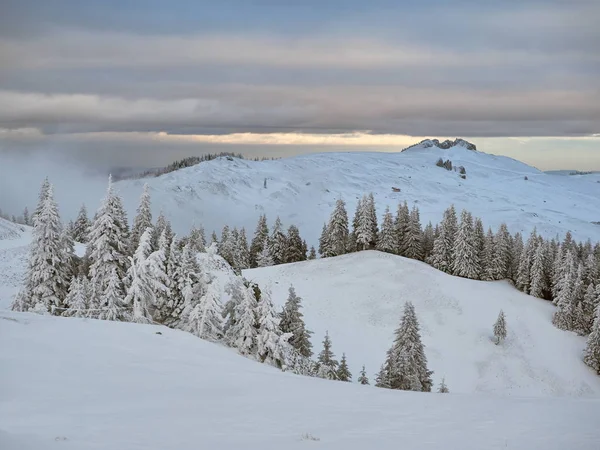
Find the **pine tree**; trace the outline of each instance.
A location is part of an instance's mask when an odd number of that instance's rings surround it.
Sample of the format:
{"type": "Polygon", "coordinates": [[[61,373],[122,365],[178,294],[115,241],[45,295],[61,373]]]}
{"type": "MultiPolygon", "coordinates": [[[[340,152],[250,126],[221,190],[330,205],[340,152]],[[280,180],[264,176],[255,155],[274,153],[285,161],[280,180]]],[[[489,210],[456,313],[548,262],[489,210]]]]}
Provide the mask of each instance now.
{"type": "Polygon", "coordinates": [[[228,225],[225,225],[222,230],[221,234],[221,238],[218,244],[218,254],[229,264],[233,267],[234,265],[234,256],[235,248],[233,240],[231,235],[232,233],[228,225]]]}
{"type": "Polygon", "coordinates": [[[423,232],[423,260],[428,261],[433,251],[435,237],[434,234],[434,229],[431,222],[428,222],[423,232]]]}
{"type": "Polygon", "coordinates": [[[546,275],[544,272],[545,258],[546,258],[544,245],[539,244],[536,249],[531,267],[530,280],[530,287],[529,294],[538,298],[544,298],[545,294],[548,290],[548,284],[546,275]]]}
{"type": "Polygon", "coordinates": [[[247,240],[245,228],[242,227],[239,232],[236,246],[235,247],[234,258],[235,266],[241,270],[250,268],[250,253],[247,240]]]}
{"type": "Polygon", "coordinates": [[[130,308],[125,306],[124,294],[121,280],[119,278],[116,266],[111,266],[106,282],[106,287],[103,292],[96,310],[92,312],[94,316],[101,320],[124,321],[131,320],[130,308]]]}
{"type": "Polygon", "coordinates": [[[241,291],[242,293],[241,298],[234,310],[235,322],[226,330],[225,339],[226,343],[231,346],[238,349],[239,353],[245,355],[252,355],[256,353],[258,323],[256,315],[257,302],[251,287],[244,287],[241,291]]]}
{"type": "Polygon", "coordinates": [[[223,334],[223,322],[220,287],[217,280],[213,279],[208,285],[204,293],[197,303],[192,307],[184,329],[201,338],[212,341],[216,341],[222,338],[223,334]]]}
{"type": "Polygon", "coordinates": [[[376,376],[375,385],[376,387],[389,389],[391,388],[390,378],[386,367],[386,364],[384,364],[380,367],[380,371],[379,371],[376,376]]]}
{"type": "Polygon", "coordinates": [[[492,280],[501,280],[508,277],[510,264],[510,234],[509,234],[505,224],[504,223],[499,227],[498,231],[494,237],[494,249],[489,274],[492,280]]]}
{"type": "Polygon", "coordinates": [[[388,207],[386,207],[384,214],[379,237],[377,244],[377,250],[384,252],[391,253],[397,253],[397,243],[395,230],[394,226],[393,217],[388,207]]]}
{"type": "Polygon", "coordinates": [[[398,254],[404,256],[406,251],[405,244],[407,239],[405,235],[408,233],[410,220],[410,211],[405,200],[404,203],[398,205],[397,213],[394,224],[395,231],[397,243],[398,254]]]}
{"type": "Polygon", "coordinates": [[[583,329],[585,335],[591,333],[594,319],[594,313],[597,306],[600,300],[597,290],[594,284],[592,283],[587,287],[583,302],[583,309],[584,325],[583,329]]]}
{"type": "Polygon", "coordinates": [[[489,262],[486,259],[486,239],[482,219],[477,217],[474,221],[474,244],[477,252],[479,263],[479,271],[477,279],[480,280],[484,279],[487,268],[486,264],[489,262]]]}
{"type": "Polygon", "coordinates": [[[415,312],[414,307],[411,302],[406,302],[400,326],[396,331],[394,343],[388,352],[385,367],[386,382],[393,389],[410,390],[430,392],[432,387],[431,371],[427,367],[427,360],[421,340],[418,321],[415,312]]]}
{"type": "Polygon", "coordinates": [[[379,233],[378,224],[375,201],[374,196],[372,192],[370,192],[367,198],[367,212],[369,216],[371,227],[371,232],[372,240],[369,246],[371,248],[375,248],[377,243],[379,233]]]}
{"type": "Polygon", "coordinates": [[[201,226],[199,227],[193,226],[190,231],[189,238],[189,242],[191,243],[192,247],[195,252],[206,252],[206,240],[204,228],[201,226]]]}
{"type": "Polygon", "coordinates": [[[519,268],[522,254],[524,250],[524,246],[522,237],[521,233],[517,232],[514,237],[512,246],[511,251],[512,256],[511,261],[510,274],[510,278],[516,286],[518,281],[519,273],[519,268]]]}
{"type": "Polygon", "coordinates": [[[260,361],[274,366],[280,368],[285,367],[285,359],[286,349],[292,333],[283,333],[279,327],[280,321],[275,312],[271,299],[271,292],[267,289],[261,292],[261,297],[257,305],[256,314],[259,327],[257,337],[257,356],[260,361]]]}
{"type": "Polygon", "coordinates": [[[377,225],[375,207],[372,193],[368,196],[364,195],[360,203],[357,212],[357,224],[354,230],[358,250],[367,250],[371,248],[375,245],[377,238],[377,225]]]}
{"type": "Polygon", "coordinates": [[[408,258],[419,260],[423,260],[422,235],[423,233],[421,228],[420,219],[420,214],[418,209],[415,204],[412,209],[409,217],[409,221],[407,231],[404,236],[403,246],[404,250],[404,256],[408,258]]]}
{"type": "Polygon", "coordinates": [[[313,245],[312,247],[311,245],[310,250],[307,259],[310,260],[314,260],[317,258],[316,251],[313,245]]]}
{"type": "Polygon", "coordinates": [[[446,384],[445,385],[445,380],[443,377],[437,392],[440,393],[449,393],[449,390],[446,384]]]}
{"type": "Polygon", "coordinates": [[[266,215],[264,214],[260,216],[250,247],[250,267],[257,267],[257,258],[263,251],[265,243],[268,243],[269,232],[266,215]]]}
{"type": "Polygon", "coordinates": [[[430,262],[432,266],[439,270],[449,273],[451,273],[453,261],[452,254],[455,238],[457,231],[457,224],[456,213],[453,205],[444,212],[444,217],[439,228],[439,235],[435,240],[430,262]]]}
{"type": "Polygon", "coordinates": [[[319,247],[318,251],[322,258],[333,256],[333,252],[329,240],[329,232],[328,228],[325,223],[323,226],[321,235],[319,239],[319,247]]]}
{"type": "Polygon", "coordinates": [[[23,213],[23,223],[26,225],[31,225],[29,211],[27,207],[25,207],[23,213]]]}
{"type": "MultiPolygon", "coordinates": [[[[143,191],[141,196],[139,205],[137,209],[137,213],[133,223],[130,241],[130,254],[133,255],[138,247],[141,236],[147,228],[152,227],[152,218],[149,187],[146,182],[143,187],[143,191]]],[[[156,244],[158,247],[158,240],[156,244]]]]}
{"type": "Polygon", "coordinates": [[[332,256],[338,256],[346,253],[346,248],[348,241],[348,218],[346,210],[345,203],[342,199],[338,199],[334,210],[330,218],[329,224],[327,228],[327,247],[322,248],[325,250],[332,256]]]}
{"type": "Polygon", "coordinates": [[[31,217],[32,226],[35,226],[37,218],[43,206],[47,196],[50,189],[50,183],[48,178],[46,177],[42,184],[38,198],[38,204],[31,217]]]}
{"type": "Polygon", "coordinates": [[[370,385],[369,380],[367,376],[365,366],[363,365],[361,370],[359,378],[357,380],[358,383],[362,385],[370,385]]]}
{"type": "Polygon", "coordinates": [[[301,239],[298,228],[294,225],[291,225],[288,229],[286,239],[286,248],[284,253],[285,255],[285,262],[290,263],[307,260],[306,251],[304,247],[305,243],[301,239]]]}
{"type": "Polygon", "coordinates": [[[453,250],[453,263],[452,267],[454,275],[472,279],[477,279],[481,271],[476,238],[473,226],[473,220],[471,214],[464,209],[461,214],[461,223],[455,239],[453,250]]]}
{"type": "Polygon", "coordinates": [[[576,302],[574,296],[574,290],[577,273],[575,266],[573,253],[568,250],[564,262],[564,268],[561,269],[562,275],[557,285],[557,294],[556,301],[557,309],[554,314],[552,320],[554,325],[559,328],[565,330],[573,330],[574,328],[576,302]]]}
{"type": "Polygon", "coordinates": [[[154,225],[153,230],[151,242],[151,249],[155,251],[158,247],[158,242],[164,230],[166,232],[168,237],[172,237],[173,235],[170,223],[161,210],[156,220],[156,224],[154,225]]]}
{"type": "Polygon", "coordinates": [[[267,237],[262,247],[261,253],[256,257],[256,263],[257,267],[268,267],[274,265],[274,261],[271,252],[270,246],[267,237]]]}
{"type": "Polygon", "coordinates": [[[352,381],[352,375],[348,367],[346,357],[344,352],[340,361],[339,367],[336,373],[336,376],[339,381],[350,382],[352,381]]]}
{"type": "Polygon", "coordinates": [[[88,311],[89,307],[87,299],[88,292],[87,291],[87,281],[84,277],[78,276],[74,276],[71,281],[69,288],[69,291],[65,300],[66,309],[62,313],[63,316],[68,317],[78,317],[76,318],[88,317],[89,312],[88,311]]]}
{"type": "Polygon", "coordinates": [[[517,288],[526,293],[530,293],[531,283],[531,271],[533,259],[538,243],[537,230],[534,228],[521,254],[518,268],[518,272],[516,284],[517,288]]]}
{"type": "Polygon", "coordinates": [[[283,333],[291,333],[289,344],[298,351],[300,355],[309,358],[312,356],[312,346],[310,339],[312,332],[306,329],[302,312],[299,310],[302,308],[301,303],[302,299],[297,295],[293,286],[290,286],[288,298],[280,315],[280,327],[283,333]]]}
{"type": "Polygon", "coordinates": [[[71,261],[72,256],[64,241],[63,231],[57,205],[54,199],[53,188],[46,180],[43,185],[40,195],[40,203],[36,210],[33,224],[32,240],[30,245],[28,267],[24,288],[18,296],[12,308],[16,310],[27,311],[35,308],[37,312],[49,312],[53,314],[61,314],[64,310],[64,301],[67,296],[71,274],[71,261]]]}
{"type": "Polygon", "coordinates": [[[285,262],[286,253],[287,247],[287,241],[286,236],[283,231],[281,221],[279,217],[277,217],[272,231],[270,242],[270,253],[273,260],[273,264],[279,265],[285,262]]]}
{"type": "Polygon", "coordinates": [[[74,223],[72,232],[72,236],[75,241],[81,243],[87,243],[91,223],[88,217],[86,205],[82,204],[77,217],[74,223]]]}
{"type": "Polygon", "coordinates": [[[169,312],[168,303],[173,294],[171,288],[173,284],[169,269],[169,255],[171,244],[168,239],[167,232],[165,229],[159,238],[158,249],[149,255],[146,266],[149,275],[154,281],[154,299],[152,313],[154,321],[162,323],[165,319],[169,312]]]}
{"type": "Polygon", "coordinates": [[[323,350],[319,353],[317,361],[318,367],[317,371],[320,378],[333,379],[337,379],[337,369],[339,364],[334,355],[331,349],[332,345],[331,340],[327,331],[325,337],[323,341],[323,350]]]}
{"type": "MultiPolygon", "coordinates": [[[[180,319],[180,314],[183,310],[184,303],[183,288],[186,283],[186,278],[183,272],[184,251],[180,250],[177,240],[173,239],[170,244],[167,256],[166,273],[169,280],[169,296],[167,301],[158,312],[157,320],[171,327],[176,327],[180,319]]],[[[189,241],[183,248],[187,248],[186,255],[192,255],[195,250],[191,250],[193,244],[189,241]]]]}
{"type": "Polygon", "coordinates": [[[584,362],[590,367],[595,370],[598,375],[600,375],[600,306],[597,306],[595,312],[594,321],[590,335],[588,336],[586,348],[584,352],[584,362]]]}
{"type": "Polygon", "coordinates": [[[493,331],[496,338],[496,344],[498,344],[506,338],[507,334],[507,330],[506,326],[505,315],[501,309],[498,317],[494,325],[493,331]]]}

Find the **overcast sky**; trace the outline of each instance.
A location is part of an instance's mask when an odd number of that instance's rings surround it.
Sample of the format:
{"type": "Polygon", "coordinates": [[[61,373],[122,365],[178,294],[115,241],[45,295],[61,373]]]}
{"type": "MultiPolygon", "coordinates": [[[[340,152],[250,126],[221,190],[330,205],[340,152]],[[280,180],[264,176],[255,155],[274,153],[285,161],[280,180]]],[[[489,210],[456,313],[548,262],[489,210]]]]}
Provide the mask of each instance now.
{"type": "Polygon", "coordinates": [[[279,156],[318,151],[396,151],[425,137],[465,137],[484,151],[512,156],[544,169],[570,168],[600,170],[600,2],[596,0],[447,1],[353,0],[271,0],[167,1],[3,0],[0,17],[0,152],[28,155],[32,152],[63,153],[95,166],[156,166],[184,156],[211,151],[240,151],[250,155],[279,156]]]}

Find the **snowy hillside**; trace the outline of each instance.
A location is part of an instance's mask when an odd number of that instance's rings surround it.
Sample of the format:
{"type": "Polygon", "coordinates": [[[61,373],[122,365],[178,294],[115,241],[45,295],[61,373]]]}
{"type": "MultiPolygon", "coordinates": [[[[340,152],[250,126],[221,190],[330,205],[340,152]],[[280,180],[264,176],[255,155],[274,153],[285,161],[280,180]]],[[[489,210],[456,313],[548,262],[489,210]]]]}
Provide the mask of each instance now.
{"type": "MultiPolygon", "coordinates": [[[[202,224],[210,234],[213,229],[220,231],[224,224],[246,227],[248,232],[253,232],[260,214],[266,213],[271,225],[278,214],[286,227],[294,223],[310,245],[316,245],[323,223],[328,219],[337,198],[346,200],[349,213],[353,214],[358,198],[367,192],[374,192],[380,218],[387,204],[394,212],[398,203],[405,200],[419,205],[423,226],[430,220],[435,224],[441,220],[443,211],[453,202],[458,209],[467,208],[475,215],[483,218],[484,224],[495,228],[504,220],[512,233],[520,231],[527,235],[535,225],[545,237],[563,236],[570,229],[577,240],[600,241],[600,226],[591,222],[600,221],[600,184],[586,177],[564,177],[549,175],[516,160],[475,151],[459,144],[446,149],[421,144],[400,153],[331,153],[308,155],[261,162],[221,158],[154,178],[122,181],[116,184],[128,210],[133,216],[144,182],[150,183],[154,214],[162,209],[171,220],[177,233],[187,233],[193,224],[202,224]],[[446,170],[435,165],[439,157],[451,160],[454,166],[465,166],[467,179],[462,180],[457,172],[446,170]]],[[[94,211],[101,193],[96,193],[85,202],[94,211]]],[[[59,190],[57,197],[61,203],[64,197],[59,190]]]]}
{"type": "Polygon", "coordinates": [[[368,251],[331,258],[243,271],[245,276],[263,286],[272,286],[274,302],[282,306],[286,299],[288,287],[293,284],[298,295],[302,297],[307,327],[315,332],[311,342],[318,352],[326,330],[330,334],[336,356],[346,353],[352,373],[356,376],[364,363],[371,378],[377,372],[393,339],[393,332],[398,327],[404,301],[413,301],[420,322],[430,368],[435,372],[433,377],[436,385],[444,376],[452,392],[467,393],[487,393],[516,396],[585,396],[600,397],[600,378],[580,360],[586,340],[572,333],[559,330],[552,325],[551,318],[555,307],[548,301],[537,299],[519,292],[507,282],[481,282],[450,276],[418,261],[373,251],[368,251]],[[492,327],[501,308],[507,316],[508,339],[499,346],[494,345],[492,327]]]}
{"type": "Polygon", "coordinates": [[[340,450],[389,449],[438,449],[445,448],[468,450],[495,449],[596,450],[600,435],[597,423],[600,407],[599,400],[566,399],[498,398],[487,396],[402,392],[286,374],[236,355],[233,351],[182,332],[163,327],[104,321],[37,316],[33,314],[0,312],[0,341],[12,344],[0,346],[0,384],[3,388],[0,400],[0,446],[3,450],[94,449],[195,450],[200,448],[225,450],[314,449],[340,450]]]}
{"type": "Polygon", "coordinates": [[[26,231],[26,227],[9,221],[1,217],[0,218],[0,240],[17,239],[26,231]]]}

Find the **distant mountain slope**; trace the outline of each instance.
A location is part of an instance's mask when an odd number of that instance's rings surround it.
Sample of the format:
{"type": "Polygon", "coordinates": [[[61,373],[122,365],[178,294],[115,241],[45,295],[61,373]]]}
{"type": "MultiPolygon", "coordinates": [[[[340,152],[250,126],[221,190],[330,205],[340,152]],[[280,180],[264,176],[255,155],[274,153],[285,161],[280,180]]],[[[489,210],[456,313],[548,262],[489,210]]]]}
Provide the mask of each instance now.
{"type": "Polygon", "coordinates": [[[244,271],[245,276],[263,286],[272,286],[274,301],[282,306],[286,299],[289,286],[293,284],[298,295],[303,297],[306,326],[315,332],[312,341],[316,352],[321,351],[324,334],[328,330],[333,343],[333,350],[338,358],[346,351],[352,373],[357,374],[364,363],[372,379],[378,371],[393,340],[394,330],[398,327],[404,302],[410,300],[415,305],[430,366],[437,384],[443,376],[453,393],[488,393],[519,396],[586,396],[600,397],[600,378],[581,361],[581,354],[585,345],[585,338],[555,328],[551,322],[554,306],[549,302],[528,296],[516,290],[507,282],[479,282],[451,276],[430,267],[423,263],[389,254],[367,251],[337,257],[244,271]],[[502,345],[496,346],[493,341],[493,325],[501,309],[506,313],[508,337],[502,345]]]}
{"type": "MultiPolygon", "coordinates": [[[[214,229],[218,231],[225,225],[246,227],[249,234],[253,233],[259,214],[266,213],[271,225],[279,215],[285,227],[295,223],[310,245],[316,245],[323,224],[328,218],[338,197],[347,201],[348,213],[352,216],[359,197],[368,192],[374,192],[380,218],[387,204],[394,212],[399,202],[418,203],[423,224],[440,221],[444,209],[454,202],[458,209],[467,208],[476,215],[482,217],[486,226],[496,227],[505,221],[512,233],[519,231],[527,234],[535,227],[545,236],[563,235],[568,230],[572,231],[576,239],[600,241],[600,226],[591,223],[600,220],[600,183],[587,182],[585,177],[559,177],[547,174],[513,159],[470,150],[461,144],[446,149],[414,147],[400,153],[322,153],[261,162],[221,158],[154,178],[141,180],[125,180],[117,183],[131,217],[135,212],[144,182],[150,184],[154,213],[162,211],[172,219],[176,232],[187,233],[193,224],[203,224],[209,233],[214,229]],[[446,170],[435,165],[439,157],[451,160],[454,166],[465,166],[467,179],[462,180],[457,172],[446,170]]],[[[97,206],[99,198],[85,200],[93,211],[97,206]]]]}
{"type": "Polygon", "coordinates": [[[12,222],[0,217],[0,240],[14,239],[18,239],[22,235],[26,228],[26,227],[12,222]]]}
{"type": "Polygon", "coordinates": [[[600,438],[597,420],[600,413],[600,402],[595,399],[538,399],[390,391],[367,386],[296,376],[236,355],[231,349],[204,341],[190,334],[162,327],[129,323],[53,317],[0,311],[0,341],[12,344],[0,346],[0,379],[3,387],[0,405],[0,449],[5,450],[94,449],[194,450],[203,449],[236,450],[297,450],[316,449],[339,450],[391,449],[424,450],[455,449],[467,450],[596,449],[600,438]]]}

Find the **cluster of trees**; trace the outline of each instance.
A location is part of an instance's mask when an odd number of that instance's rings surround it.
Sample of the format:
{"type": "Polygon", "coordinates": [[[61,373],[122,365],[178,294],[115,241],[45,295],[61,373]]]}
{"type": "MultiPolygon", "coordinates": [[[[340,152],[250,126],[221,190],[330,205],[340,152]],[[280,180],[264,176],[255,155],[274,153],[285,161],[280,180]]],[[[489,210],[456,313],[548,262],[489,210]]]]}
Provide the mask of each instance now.
{"type": "Polygon", "coordinates": [[[600,373],[600,242],[593,246],[590,240],[584,243],[574,241],[569,231],[561,242],[559,238],[545,239],[534,229],[525,243],[520,233],[510,234],[506,224],[501,224],[495,234],[490,227],[485,231],[482,220],[463,209],[459,220],[453,204],[444,212],[442,222],[434,227],[430,222],[422,229],[419,210],[415,205],[410,211],[406,202],[399,205],[395,217],[386,207],[380,227],[377,222],[376,206],[372,193],[362,197],[358,204],[350,227],[344,200],[338,200],[328,222],[324,224],[319,242],[319,252],[322,257],[336,256],[359,250],[375,249],[423,261],[444,272],[461,277],[487,281],[509,279],[520,290],[533,296],[551,301],[558,307],[552,322],[558,327],[589,336],[584,359],[586,363],[600,373]]]}
{"type": "Polygon", "coordinates": [[[9,215],[9,214],[0,209],[0,217],[17,224],[26,225],[31,225],[31,220],[29,211],[27,207],[25,207],[22,214],[18,216],[13,215],[9,215]]]}

